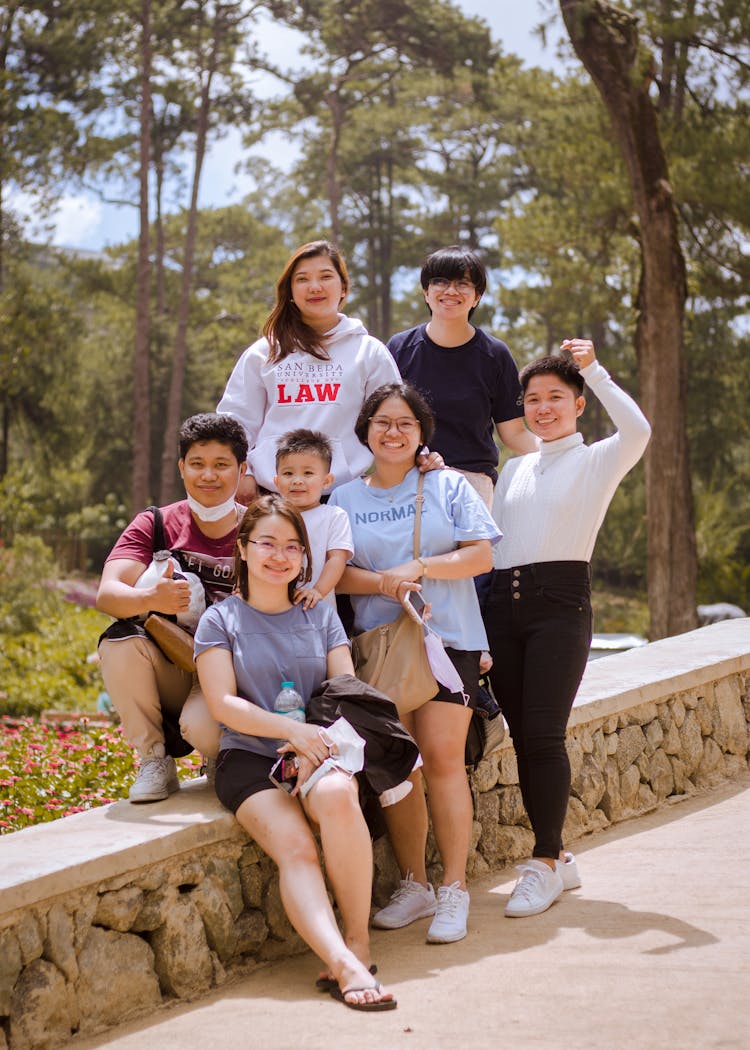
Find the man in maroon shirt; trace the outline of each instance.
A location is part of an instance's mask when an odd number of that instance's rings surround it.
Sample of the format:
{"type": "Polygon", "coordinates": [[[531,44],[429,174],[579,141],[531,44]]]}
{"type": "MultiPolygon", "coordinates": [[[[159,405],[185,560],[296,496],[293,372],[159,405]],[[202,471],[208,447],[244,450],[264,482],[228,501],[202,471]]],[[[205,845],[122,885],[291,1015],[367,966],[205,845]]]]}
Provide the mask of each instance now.
{"type": "MultiPolygon", "coordinates": [[[[121,719],[124,735],[140,756],[140,771],[128,794],[131,802],[161,801],[179,787],[174,760],[166,751],[164,717],[179,718],[180,734],[207,757],[217,754],[219,730],[209,714],[193,675],[170,662],[142,628],[143,619],[151,612],[183,617],[191,604],[191,584],[171,565],[162,576],[146,585],[140,580],[154,558],[155,515],[149,510],[139,513],[122,533],[104,564],[97,597],[97,608],[118,620],[99,642],[103,682],[121,719]]],[[[179,468],[187,498],[161,509],[165,546],[183,571],[194,574],[202,584],[207,606],[232,591],[235,538],[244,507],[234,501],[238,485],[246,469],[247,442],[243,426],[231,416],[205,413],[191,417],[182,424],[179,435],[179,468]]]]}

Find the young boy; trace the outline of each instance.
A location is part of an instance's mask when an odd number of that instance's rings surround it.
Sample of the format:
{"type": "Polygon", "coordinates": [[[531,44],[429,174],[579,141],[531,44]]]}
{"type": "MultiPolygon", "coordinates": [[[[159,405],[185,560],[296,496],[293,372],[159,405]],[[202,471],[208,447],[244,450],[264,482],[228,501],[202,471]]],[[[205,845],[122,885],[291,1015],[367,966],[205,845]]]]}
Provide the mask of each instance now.
{"type": "Polygon", "coordinates": [[[297,591],[295,603],[303,603],[304,608],[312,608],[322,599],[335,606],[335,589],[354,550],[348,515],[343,509],[320,503],[323,490],[332,484],[333,476],[330,472],[332,453],[330,442],[323,433],[306,429],[297,429],[282,435],[276,456],[276,474],[274,481],[279,491],[302,515],[308,534],[312,556],[312,583],[297,591]]]}

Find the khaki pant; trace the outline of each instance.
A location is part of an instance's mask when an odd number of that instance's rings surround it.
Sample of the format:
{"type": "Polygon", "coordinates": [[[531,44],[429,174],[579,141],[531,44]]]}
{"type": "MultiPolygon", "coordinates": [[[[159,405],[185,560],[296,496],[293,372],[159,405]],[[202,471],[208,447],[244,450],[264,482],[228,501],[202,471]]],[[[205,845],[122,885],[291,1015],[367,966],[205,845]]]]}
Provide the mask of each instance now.
{"type": "Polygon", "coordinates": [[[163,744],[162,710],[178,717],[181,734],[197,751],[210,758],[218,755],[220,729],[210,714],[194,675],[175,667],[149,638],[135,637],[115,641],[106,639],[98,646],[105,689],[120,717],[125,738],[144,757],[151,755],[155,744],[163,744]]]}

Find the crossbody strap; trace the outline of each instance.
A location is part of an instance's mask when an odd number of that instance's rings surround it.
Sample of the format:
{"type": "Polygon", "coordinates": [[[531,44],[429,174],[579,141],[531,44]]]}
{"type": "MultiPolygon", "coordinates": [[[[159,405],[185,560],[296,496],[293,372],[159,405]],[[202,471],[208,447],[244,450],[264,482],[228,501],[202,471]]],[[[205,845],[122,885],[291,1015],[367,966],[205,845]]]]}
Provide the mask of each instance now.
{"type": "Polygon", "coordinates": [[[146,509],[151,511],[153,516],[153,537],[152,541],[153,553],[167,549],[163,518],[160,508],[156,506],[151,506],[146,509]]]}
{"type": "Polygon", "coordinates": [[[414,539],[413,556],[415,560],[418,560],[421,552],[421,517],[424,500],[423,490],[425,475],[420,471],[419,475],[415,500],[415,505],[416,509],[414,525],[414,539]]]}

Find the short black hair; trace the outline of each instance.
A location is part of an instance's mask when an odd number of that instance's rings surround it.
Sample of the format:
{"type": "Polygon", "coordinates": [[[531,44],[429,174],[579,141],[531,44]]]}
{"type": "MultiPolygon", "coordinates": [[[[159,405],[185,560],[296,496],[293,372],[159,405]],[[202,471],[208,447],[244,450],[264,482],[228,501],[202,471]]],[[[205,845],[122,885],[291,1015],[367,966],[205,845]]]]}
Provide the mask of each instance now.
{"type": "MultiPolygon", "coordinates": [[[[470,249],[452,245],[432,252],[426,259],[421,269],[420,280],[423,290],[427,290],[431,279],[441,277],[456,281],[467,276],[474,285],[476,293],[480,296],[484,294],[487,284],[487,276],[485,268],[476,254],[470,249]]],[[[475,307],[471,308],[468,317],[472,317],[475,307]]]]}
{"type": "Polygon", "coordinates": [[[522,368],[519,374],[519,379],[524,395],[531,377],[538,375],[552,374],[557,376],[564,383],[575,391],[577,396],[581,396],[584,390],[585,382],[575,361],[563,355],[551,355],[534,360],[522,368]]]}
{"type": "Polygon", "coordinates": [[[201,413],[190,417],[183,422],[179,430],[178,441],[179,458],[184,459],[193,445],[213,441],[223,444],[230,448],[238,464],[246,462],[248,451],[248,442],[244,427],[237,419],[230,415],[222,413],[201,413]]]}
{"type": "Polygon", "coordinates": [[[391,397],[399,397],[405,401],[414,414],[420,426],[421,434],[421,447],[429,444],[433,437],[435,426],[434,414],[423,395],[414,387],[409,384],[401,382],[391,382],[378,387],[364,402],[354,427],[354,432],[362,444],[369,448],[368,439],[370,418],[376,413],[382,402],[391,397]]]}
{"type": "Polygon", "coordinates": [[[289,455],[306,452],[314,453],[323,461],[327,471],[330,471],[333,453],[330,440],[323,432],[300,428],[286,433],[280,438],[275,462],[278,471],[282,459],[289,455]]]}

